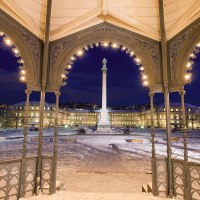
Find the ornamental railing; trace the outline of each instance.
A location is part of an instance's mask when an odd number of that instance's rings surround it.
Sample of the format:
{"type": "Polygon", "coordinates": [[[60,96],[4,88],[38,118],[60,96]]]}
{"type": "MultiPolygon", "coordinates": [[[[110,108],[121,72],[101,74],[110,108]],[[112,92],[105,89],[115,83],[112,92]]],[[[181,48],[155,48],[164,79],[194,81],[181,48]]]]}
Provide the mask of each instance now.
{"type": "MultiPolygon", "coordinates": [[[[33,156],[35,157],[28,157],[24,160],[20,159],[16,159],[3,161],[0,161],[0,199],[7,200],[14,200],[18,199],[23,196],[30,196],[35,193],[36,175],[36,168],[37,156],[33,156]]],[[[51,189],[51,185],[52,165],[52,156],[43,156],[42,159],[41,184],[41,191],[46,193],[50,193],[51,189]]]]}
{"type": "MultiPolygon", "coordinates": [[[[172,159],[172,168],[173,182],[172,180],[173,186],[173,194],[178,197],[178,199],[196,200],[200,200],[200,163],[190,162],[186,162],[182,160],[174,159],[172,159]]],[[[156,159],[157,167],[157,172],[156,176],[157,180],[157,184],[158,194],[163,193],[167,193],[167,160],[165,159],[156,159]]]]}

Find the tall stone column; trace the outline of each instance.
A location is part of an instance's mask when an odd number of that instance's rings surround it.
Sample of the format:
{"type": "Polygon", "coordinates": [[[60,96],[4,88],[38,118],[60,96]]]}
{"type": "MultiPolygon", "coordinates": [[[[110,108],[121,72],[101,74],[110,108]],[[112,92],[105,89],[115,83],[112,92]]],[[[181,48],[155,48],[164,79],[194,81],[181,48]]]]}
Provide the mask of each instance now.
{"type": "Polygon", "coordinates": [[[31,90],[27,90],[25,91],[26,95],[26,99],[25,116],[24,121],[23,138],[23,143],[22,156],[21,173],[21,177],[20,192],[20,196],[21,198],[25,196],[24,195],[25,177],[26,160],[27,146],[27,138],[28,122],[29,106],[29,102],[30,96],[32,92],[31,90]]]}
{"type": "Polygon", "coordinates": [[[37,159],[36,174],[36,194],[39,194],[41,190],[41,178],[42,162],[42,151],[43,135],[43,127],[44,115],[45,99],[45,90],[42,90],[40,96],[40,112],[39,127],[38,144],[37,157],[38,155],[37,159]]]}
{"type": "Polygon", "coordinates": [[[53,158],[53,163],[52,167],[53,165],[52,174],[52,192],[50,193],[55,193],[56,191],[56,180],[57,164],[57,152],[58,136],[58,122],[59,106],[59,99],[60,93],[58,90],[56,93],[55,91],[56,99],[56,105],[55,120],[54,137],[54,141],[53,158]]]}
{"type": "Polygon", "coordinates": [[[103,63],[102,72],[102,110],[106,110],[107,108],[107,70],[106,63],[107,65],[107,60],[104,58],[102,62],[103,63]]]}
{"type": "Polygon", "coordinates": [[[173,191],[172,178],[173,180],[172,173],[172,162],[171,157],[172,153],[171,146],[171,135],[170,118],[170,106],[169,91],[167,87],[165,87],[164,90],[165,107],[166,123],[166,129],[167,147],[167,194],[171,199],[173,196],[173,191]]]}
{"type": "Polygon", "coordinates": [[[110,121],[108,113],[107,104],[107,74],[107,70],[106,63],[107,65],[107,60],[104,58],[102,62],[103,65],[102,70],[102,110],[101,108],[98,122],[97,127],[97,132],[100,133],[110,133],[112,132],[111,127],[110,121]]]}
{"type": "Polygon", "coordinates": [[[155,134],[154,117],[154,107],[153,103],[154,93],[152,92],[149,93],[150,98],[151,110],[150,108],[151,112],[151,132],[152,148],[152,157],[151,162],[152,166],[151,164],[152,170],[152,192],[154,196],[158,196],[157,178],[157,164],[156,160],[155,145],[155,134]]]}
{"type": "Polygon", "coordinates": [[[179,93],[181,97],[182,117],[182,125],[183,123],[182,132],[183,137],[184,153],[184,160],[183,164],[184,184],[184,198],[190,200],[191,198],[190,180],[189,168],[188,163],[188,156],[187,139],[187,132],[186,121],[185,108],[185,104],[184,99],[185,91],[183,90],[182,89],[179,93]]]}

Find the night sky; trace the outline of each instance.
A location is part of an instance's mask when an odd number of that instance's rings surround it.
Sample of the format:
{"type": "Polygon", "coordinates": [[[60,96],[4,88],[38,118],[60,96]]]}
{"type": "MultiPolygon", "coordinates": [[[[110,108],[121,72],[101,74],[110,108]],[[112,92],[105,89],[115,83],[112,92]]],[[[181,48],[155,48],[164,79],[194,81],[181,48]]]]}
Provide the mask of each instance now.
{"type": "MultiPolygon", "coordinates": [[[[101,104],[101,88],[102,74],[101,70],[102,64],[102,59],[106,58],[108,63],[107,64],[108,69],[107,76],[107,82],[108,104],[110,106],[118,106],[149,103],[148,89],[142,86],[138,66],[134,64],[133,59],[127,54],[119,49],[115,49],[102,47],[96,47],[85,52],[83,56],[79,57],[75,62],[72,69],[71,69],[69,77],[67,81],[67,86],[61,88],[61,93],[60,102],[64,103],[71,102],[94,103],[101,104]]],[[[5,46],[1,37],[0,39],[0,103],[13,104],[25,100],[25,96],[24,92],[26,85],[19,82],[19,75],[17,59],[13,54],[10,47],[5,46]]],[[[200,106],[200,55],[197,55],[193,69],[193,83],[186,86],[186,102],[189,103],[200,106]]],[[[163,94],[157,94],[154,100],[158,103],[163,103],[163,94]]],[[[172,94],[170,98],[172,102],[180,102],[180,97],[176,94],[172,94]]],[[[54,95],[48,93],[46,101],[52,103],[56,100],[55,99],[54,95]]],[[[31,96],[31,100],[39,100],[39,92],[34,92],[31,96]]]]}

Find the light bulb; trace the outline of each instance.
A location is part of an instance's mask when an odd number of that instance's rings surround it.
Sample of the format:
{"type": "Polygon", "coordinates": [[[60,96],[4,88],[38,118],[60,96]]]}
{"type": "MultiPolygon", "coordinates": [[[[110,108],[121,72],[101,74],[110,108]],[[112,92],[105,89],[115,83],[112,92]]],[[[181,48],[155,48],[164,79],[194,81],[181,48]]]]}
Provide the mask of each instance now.
{"type": "Polygon", "coordinates": [[[83,54],[83,50],[79,50],[77,53],[79,57],[80,56],[83,54]]]}
{"type": "Polygon", "coordinates": [[[25,80],[25,76],[21,76],[20,79],[21,82],[24,82],[25,80]]]}
{"type": "Polygon", "coordinates": [[[140,63],[141,61],[141,59],[139,58],[137,58],[135,59],[137,63],[140,63]]]}
{"type": "Polygon", "coordinates": [[[103,45],[104,47],[108,47],[109,46],[108,42],[104,42],[103,45]]]}
{"type": "Polygon", "coordinates": [[[140,71],[144,71],[144,67],[142,65],[139,69],[140,71]]]}
{"type": "Polygon", "coordinates": [[[112,46],[113,48],[117,48],[119,46],[115,43],[113,43],[112,46]]]}
{"type": "Polygon", "coordinates": [[[72,67],[73,66],[69,65],[68,64],[67,69],[71,69],[72,67]]]}
{"type": "Polygon", "coordinates": [[[71,60],[75,60],[76,59],[73,55],[71,58],[71,60]]]}
{"type": "Polygon", "coordinates": [[[25,70],[21,70],[21,74],[24,74],[22,75],[26,74],[26,71],[25,70]]]}
{"type": "Polygon", "coordinates": [[[149,85],[148,84],[148,81],[144,81],[143,84],[145,86],[149,85]]]}
{"type": "Polygon", "coordinates": [[[127,48],[124,46],[120,49],[123,51],[127,48]]]}
{"type": "Polygon", "coordinates": [[[144,80],[147,79],[147,75],[145,74],[144,73],[142,77],[144,80]]]}
{"type": "Polygon", "coordinates": [[[185,80],[190,80],[192,75],[193,74],[188,73],[190,74],[185,74],[185,80]]]}
{"type": "Polygon", "coordinates": [[[3,41],[5,41],[6,45],[11,46],[12,45],[12,41],[8,38],[7,38],[3,41]]]}

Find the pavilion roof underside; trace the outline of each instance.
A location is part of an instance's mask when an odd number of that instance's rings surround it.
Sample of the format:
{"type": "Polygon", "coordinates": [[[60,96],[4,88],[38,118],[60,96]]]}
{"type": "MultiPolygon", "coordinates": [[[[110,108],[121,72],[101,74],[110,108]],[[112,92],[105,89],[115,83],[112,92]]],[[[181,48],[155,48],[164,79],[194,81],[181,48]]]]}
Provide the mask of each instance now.
{"type": "MultiPolygon", "coordinates": [[[[160,33],[158,0],[52,0],[52,5],[50,29],[50,40],[53,41],[85,29],[101,23],[106,22],[120,27],[158,41],[160,40],[160,33]]],[[[47,0],[0,0],[0,8],[9,15],[41,39],[44,39],[47,3],[47,0]]],[[[186,27],[200,17],[200,0],[164,0],[164,10],[165,24],[167,39],[170,39],[186,27]]]]}

